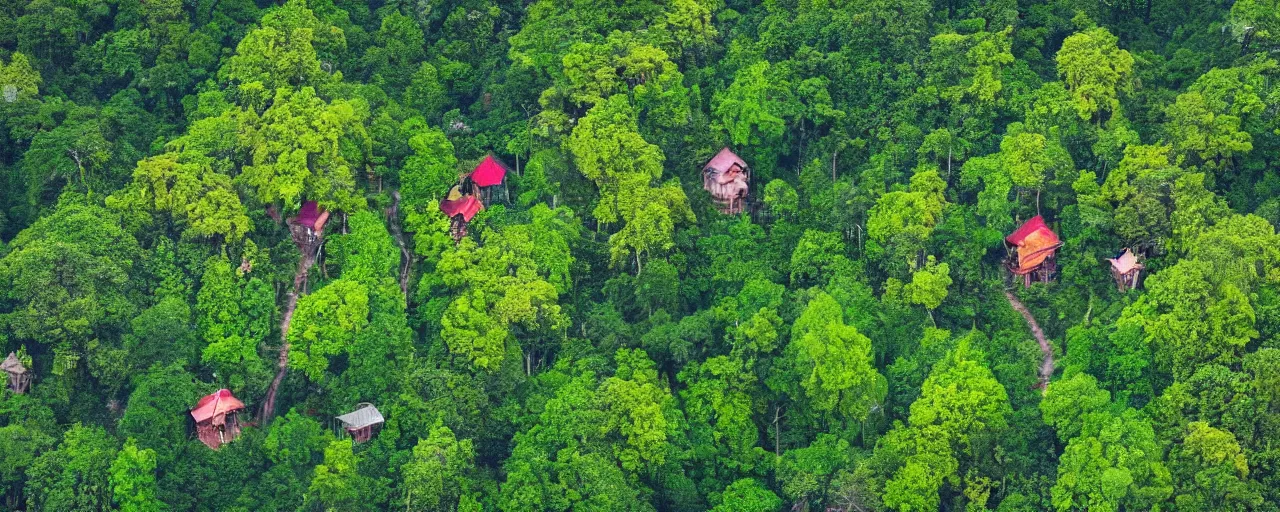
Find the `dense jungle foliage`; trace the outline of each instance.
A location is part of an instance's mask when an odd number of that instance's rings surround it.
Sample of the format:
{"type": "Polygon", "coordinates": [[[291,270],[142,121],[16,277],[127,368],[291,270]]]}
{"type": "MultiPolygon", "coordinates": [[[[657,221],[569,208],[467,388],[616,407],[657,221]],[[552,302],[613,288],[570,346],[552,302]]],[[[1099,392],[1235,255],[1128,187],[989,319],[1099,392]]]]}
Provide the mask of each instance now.
{"type": "Polygon", "coordinates": [[[1274,0],[289,0],[0,0],[0,350],[28,369],[29,389],[0,391],[0,510],[119,511],[795,511],[1280,510],[1280,199],[1280,2],[1274,0]],[[1004,235],[1039,213],[1062,240],[1053,280],[1024,287],[1005,267],[1004,235]],[[488,153],[512,170],[457,244],[437,201],[488,153]],[[728,145],[751,167],[750,208],[740,215],[721,214],[703,189],[702,165],[728,145]],[[190,409],[222,387],[244,402],[242,435],[214,450],[201,443],[190,409]],[[308,200],[332,213],[317,256],[295,241],[287,223],[308,200]],[[356,444],[333,419],[367,401],[386,419],[369,441],[356,444]],[[1128,247],[1142,258],[1141,285],[1122,292],[1106,261],[1128,247]],[[1052,375],[1043,390],[1033,319],[1048,337],[1052,375]]]}

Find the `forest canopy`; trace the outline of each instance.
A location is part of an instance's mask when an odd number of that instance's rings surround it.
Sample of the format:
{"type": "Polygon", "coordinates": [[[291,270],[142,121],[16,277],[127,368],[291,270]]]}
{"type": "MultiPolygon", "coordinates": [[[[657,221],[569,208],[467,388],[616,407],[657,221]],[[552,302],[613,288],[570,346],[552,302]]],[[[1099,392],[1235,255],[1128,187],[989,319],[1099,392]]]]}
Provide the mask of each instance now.
{"type": "Polygon", "coordinates": [[[1280,0],[439,0],[358,2],[349,0],[0,0],[0,485],[0,511],[814,511],[1280,511],[1280,52],[1280,0]]]}

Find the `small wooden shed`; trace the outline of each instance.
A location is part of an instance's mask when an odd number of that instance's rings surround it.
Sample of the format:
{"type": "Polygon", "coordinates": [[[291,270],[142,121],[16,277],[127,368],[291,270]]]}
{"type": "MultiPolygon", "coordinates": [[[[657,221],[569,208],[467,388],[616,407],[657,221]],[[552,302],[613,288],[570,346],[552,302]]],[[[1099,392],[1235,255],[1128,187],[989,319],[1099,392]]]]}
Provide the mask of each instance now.
{"type": "Polygon", "coordinates": [[[341,423],[343,431],[352,437],[355,443],[362,443],[367,441],[380,430],[384,422],[384,418],[372,403],[360,403],[354,411],[334,418],[341,423]]]}
{"type": "Polygon", "coordinates": [[[1043,218],[1037,215],[1026,222],[1004,239],[1008,254],[1007,265],[1013,276],[1021,276],[1025,287],[1034,282],[1049,282],[1056,272],[1056,250],[1063,245],[1058,236],[1046,224],[1043,218]]]}
{"type": "Polygon", "coordinates": [[[201,441],[212,449],[218,449],[224,444],[232,441],[240,435],[241,427],[237,413],[245,408],[244,404],[232,395],[228,389],[221,389],[201,399],[196,406],[189,412],[196,423],[197,435],[201,441]]]}
{"type": "Polygon", "coordinates": [[[704,165],[702,170],[704,190],[708,191],[720,212],[727,214],[734,215],[742,212],[749,194],[750,176],[750,169],[742,159],[727,147],[724,147],[711,159],[704,165]]]}
{"type": "Polygon", "coordinates": [[[1135,253],[1131,250],[1126,248],[1124,252],[1114,258],[1108,258],[1108,262],[1110,263],[1112,276],[1116,280],[1118,288],[1122,292],[1129,290],[1134,289],[1138,286],[1141,271],[1144,267],[1135,253]]]}
{"type": "Polygon", "coordinates": [[[33,379],[33,376],[14,352],[10,352],[6,358],[0,364],[0,369],[8,375],[8,386],[10,390],[17,394],[24,394],[28,389],[33,379]]]}
{"type": "Polygon", "coordinates": [[[467,226],[477,213],[484,209],[484,205],[479,198],[479,188],[471,178],[467,176],[449,190],[446,196],[439,204],[440,209],[450,220],[450,232],[456,243],[467,235],[467,226]]]}

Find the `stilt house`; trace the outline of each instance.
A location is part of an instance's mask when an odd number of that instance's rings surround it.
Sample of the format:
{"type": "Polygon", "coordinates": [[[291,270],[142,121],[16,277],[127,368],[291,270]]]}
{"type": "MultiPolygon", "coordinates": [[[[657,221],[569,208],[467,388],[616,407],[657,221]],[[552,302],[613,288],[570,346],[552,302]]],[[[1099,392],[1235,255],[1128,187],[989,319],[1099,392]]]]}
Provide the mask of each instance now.
{"type": "Polygon", "coordinates": [[[218,449],[224,444],[230,442],[239,436],[241,428],[237,413],[245,408],[244,404],[233,396],[229,390],[221,389],[201,399],[196,407],[189,411],[196,423],[197,435],[201,441],[212,449],[218,449]]]}
{"type": "Polygon", "coordinates": [[[508,171],[508,167],[490,154],[485,157],[470,174],[469,176],[473,183],[480,189],[483,194],[484,202],[487,204],[491,202],[493,190],[499,187],[505,188],[505,177],[508,171]]]}
{"type": "Polygon", "coordinates": [[[440,201],[440,209],[450,220],[450,232],[456,243],[466,236],[468,224],[479,211],[483,210],[484,206],[479,197],[479,188],[469,176],[461,179],[459,183],[450,189],[445,198],[440,201]]]}
{"type": "Polygon", "coordinates": [[[357,409],[352,412],[336,417],[341,424],[344,432],[352,437],[355,443],[362,443],[367,441],[379,431],[384,422],[384,418],[372,403],[362,403],[357,405],[357,409]]]}
{"type": "Polygon", "coordinates": [[[317,245],[322,238],[324,227],[331,214],[322,208],[314,201],[305,201],[296,216],[287,219],[293,241],[301,247],[309,247],[317,245]]]}
{"type": "Polygon", "coordinates": [[[1136,288],[1138,284],[1141,270],[1145,267],[1139,261],[1138,257],[1129,249],[1124,249],[1126,250],[1115,258],[1108,258],[1111,268],[1111,272],[1117,283],[1118,288],[1122,292],[1136,288]]]}
{"type": "Polygon", "coordinates": [[[33,376],[19,358],[14,352],[10,352],[6,358],[0,364],[0,369],[8,375],[8,388],[16,394],[24,394],[28,389],[33,378],[33,376]]]}
{"type": "Polygon", "coordinates": [[[1004,239],[1008,255],[1007,262],[1008,268],[1015,277],[1021,276],[1024,286],[1029,286],[1033,282],[1049,282],[1056,272],[1055,251],[1063,245],[1059,238],[1045,223],[1043,218],[1037,214],[1004,239]]]}
{"type": "Polygon", "coordinates": [[[750,174],[750,169],[744,161],[727,147],[720,150],[715,156],[704,165],[702,173],[704,189],[709,192],[719,211],[726,214],[735,215],[742,212],[749,194],[750,174]]]}

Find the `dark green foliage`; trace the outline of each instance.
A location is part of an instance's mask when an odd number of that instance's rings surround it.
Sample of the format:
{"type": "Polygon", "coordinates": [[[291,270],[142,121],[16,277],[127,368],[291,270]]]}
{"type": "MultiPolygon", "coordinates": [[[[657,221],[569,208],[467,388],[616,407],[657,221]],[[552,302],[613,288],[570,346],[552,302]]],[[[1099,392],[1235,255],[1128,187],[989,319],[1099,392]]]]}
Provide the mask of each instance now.
{"type": "Polygon", "coordinates": [[[0,358],[12,351],[33,378],[26,395],[0,390],[0,510],[245,511],[323,510],[580,511],[1276,510],[1280,503],[1280,184],[1280,7],[1275,0],[1200,1],[936,0],[432,0],[409,2],[194,0],[0,0],[0,358]],[[1005,267],[1004,235],[1037,214],[1062,238],[1052,282],[1023,288],[1005,267]],[[508,166],[503,184],[480,192],[484,206],[456,242],[439,202],[487,154],[508,166]],[[750,166],[751,184],[743,213],[722,215],[704,189],[703,163],[727,145],[750,166]],[[190,409],[221,387],[243,400],[242,434],[215,451],[196,440],[190,409]],[[355,443],[334,418],[372,402],[387,419],[367,442],[355,443]],[[1118,288],[1106,260],[1127,248],[1142,256],[1138,287],[1118,288]],[[329,215],[321,233],[289,221],[313,200],[329,215]],[[1005,294],[1014,293],[1044,334],[1044,349],[1005,294]],[[1045,357],[1052,357],[1047,389],[1039,389],[1045,357]]]}

